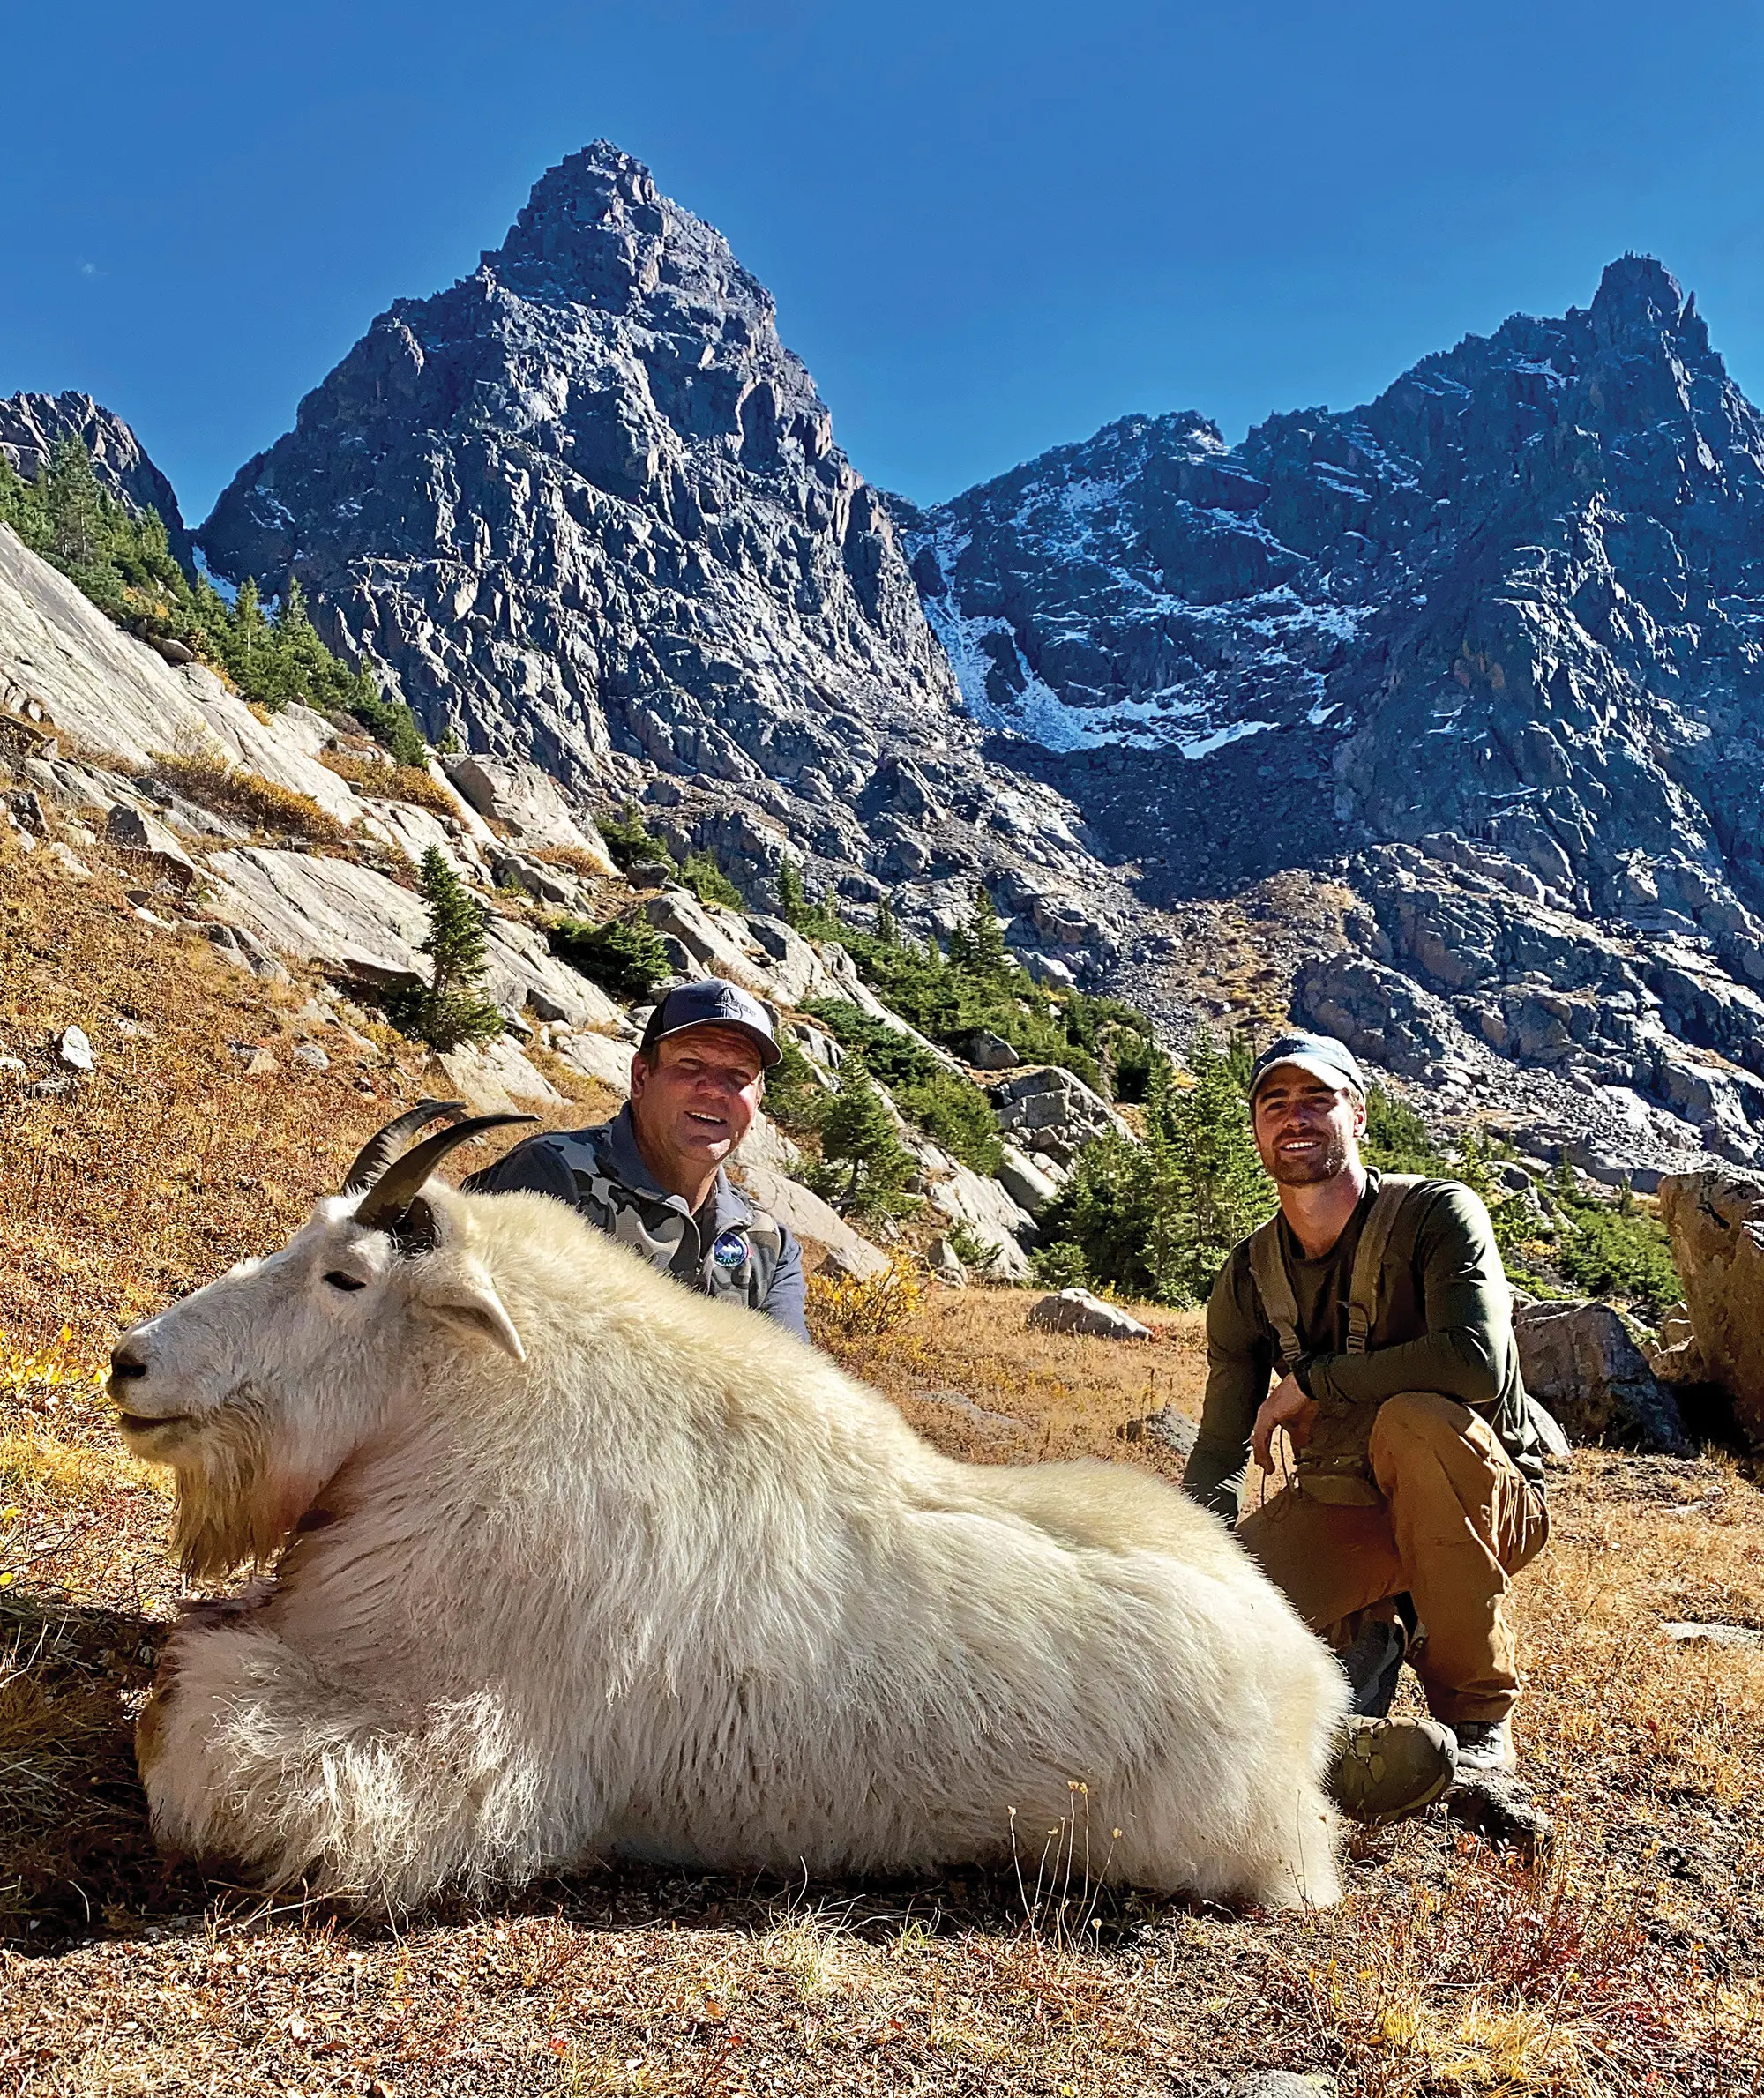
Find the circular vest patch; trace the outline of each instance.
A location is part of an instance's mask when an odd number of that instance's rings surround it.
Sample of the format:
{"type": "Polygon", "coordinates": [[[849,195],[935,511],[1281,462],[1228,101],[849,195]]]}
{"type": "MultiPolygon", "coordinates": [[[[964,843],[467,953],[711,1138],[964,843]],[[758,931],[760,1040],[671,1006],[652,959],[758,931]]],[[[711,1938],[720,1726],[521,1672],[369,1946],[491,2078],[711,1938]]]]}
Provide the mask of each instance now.
{"type": "Polygon", "coordinates": [[[712,1244],[711,1256],[714,1265],[731,1272],[741,1268],[748,1259],[749,1251],[745,1236],[737,1230],[729,1230],[720,1235],[712,1244]]]}

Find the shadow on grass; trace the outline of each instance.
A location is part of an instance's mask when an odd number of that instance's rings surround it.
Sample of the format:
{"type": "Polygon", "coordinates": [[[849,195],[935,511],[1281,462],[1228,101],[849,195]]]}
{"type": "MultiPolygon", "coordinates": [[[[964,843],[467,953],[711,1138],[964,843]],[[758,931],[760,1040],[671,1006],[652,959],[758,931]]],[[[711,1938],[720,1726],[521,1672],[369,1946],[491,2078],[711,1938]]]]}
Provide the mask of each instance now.
{"type": "Polygon", "coordinates": [[[166,1627],[132,1612],[63,1605],[9,1594],[0,1598],[0,1941],[26,1952],[56,1952],[80,1939],[203,1906],[200,1881],[167,1867],[152,1845],[132,1747],[134,1714],[149,1685],[166,1627]]]}

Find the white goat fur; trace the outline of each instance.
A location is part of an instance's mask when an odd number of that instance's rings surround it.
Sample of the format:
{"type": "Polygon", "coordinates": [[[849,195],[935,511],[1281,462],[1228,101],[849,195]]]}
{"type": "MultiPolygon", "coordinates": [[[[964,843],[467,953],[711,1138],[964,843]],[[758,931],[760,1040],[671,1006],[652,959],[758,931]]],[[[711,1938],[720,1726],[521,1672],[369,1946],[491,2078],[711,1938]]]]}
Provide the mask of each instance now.
{"type": "Polygon", "coordinates": [[[1088,1461],[1002,1469],[945,1459],[878,1395],[761,1317],[692,1295],[548,1198],[462,1196],[431,1183],[437,1247],[407,1258],[330,1198],[281,1252],[235,1270],[136,1330],[129,1342],[149,1367],[125,1392],[131,1446],[176,1468],[186,1562],[213,1572],[289,1541],[274,1580],[177,1626],[139,1736],[154,1833],[166,1847],[361,1902],[408,1908],[450,1885],[474,1892],[620,1854],[706,1869],[893,1874],[1038,1853],[1080,1800],[1093,1865],[1116,1881],[1274,1905],[1336,1898],[1335,1825],[1318,1784],[1346,1697],[1341,1671],[1219,1521],[1136,1469],[1088,1461]],[[322,1278],[340,1266],[369,1285],[346,1296],[322,1278]]]}

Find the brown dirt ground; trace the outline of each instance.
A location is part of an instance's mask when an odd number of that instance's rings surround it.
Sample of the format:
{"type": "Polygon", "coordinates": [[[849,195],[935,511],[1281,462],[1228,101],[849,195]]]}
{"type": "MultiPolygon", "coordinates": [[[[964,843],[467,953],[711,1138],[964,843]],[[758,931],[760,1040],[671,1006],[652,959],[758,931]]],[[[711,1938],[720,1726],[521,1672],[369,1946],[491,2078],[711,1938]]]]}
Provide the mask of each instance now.
{"type": "MultiPolygon", "coordinates": [[[[1764,2093],[1764,1652],[1665,1641],[1662,1620],[1705,1617],[1764,1629],[1764,1492],[1727,1456],[1675,1460],[1585,1452],[1553,1490],[1553,1542],[1517,1590],[1529,1685],[1519,1722],[1528,1775],[1558,1832],[1551,1857],[1528,1866],[1436,1813],[1352,1846],[1347,1899],[1330,1913],[1274,1917],[1096,1892],[1060,1855],[1052,1885],[968,1874],[917,1885],[784,1887],[619,1869],[536,1887],[505,1903],[393,1927],[259,1901],[160,1863],[146,1839],[129,1736],[178,1586],[164,1556],[168,1506],[156,1478],[123,1456],[91,1371],[117,1325],[287,1230],[370,1128],[421,1087],[420,1062],[380,1039],[314,1074],[288,1060],[307,990],[269,990],[215,962],[199,938],[143,926],[111,873],[77,885],[0,845],[0,1049],[27,1062],[0,1109],[0,2092],[95,2094],[721,2094],[825,2092],[1197,2094],[1252,2066],[1325,2071],[1365,2098],[1439,2093],[1764,2093]],[[44,1045],[69,1020],[93,1035],[101,1070],[73,1095],[44,1101],[23,1089],[51,1069],[44,1045]],[[229,1042],[270,1048],[281,1071],[252,1079],[229,1042]],[[22,1361],[67,1323],[73,1334],[59,1359],[22,1361]]],[[[1155,1340],[1130,1346],[1030,1333],[1024,1294],[928,1295],[892,1330],[839,1348],[944,1448],[992,1462],[1090,1452],[1175,1471],[1161,1445],[1116,1432],[1157,1407],[1196,1411],[1203,1366],[1197,1318],[1150,1310],[1155,1340]]]]}

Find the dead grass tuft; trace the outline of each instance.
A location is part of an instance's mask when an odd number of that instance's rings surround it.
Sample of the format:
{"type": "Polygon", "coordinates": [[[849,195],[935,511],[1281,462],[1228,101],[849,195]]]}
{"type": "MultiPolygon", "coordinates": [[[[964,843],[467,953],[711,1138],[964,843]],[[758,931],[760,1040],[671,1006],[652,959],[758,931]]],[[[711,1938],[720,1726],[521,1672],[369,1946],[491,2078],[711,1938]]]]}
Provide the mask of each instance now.
{"type": "Polygon", "coordinates": [[[281,786],[248,770],[202,753],[159,753],[153,759],[153,773],[176,791],[216,813],[231,817],[278,837],[296,837],[310,844],[337,846],[348,842],[348,832],[310,796],[281,786]]]}
{"type": "Polygon", "coordinates": [[[332,749],[322,753],[318,761],[364,796],[403,803],[425,809],[443,818],[457,820],[460,811],[452,797],[422,767],[381,761],[332,749]]]}

